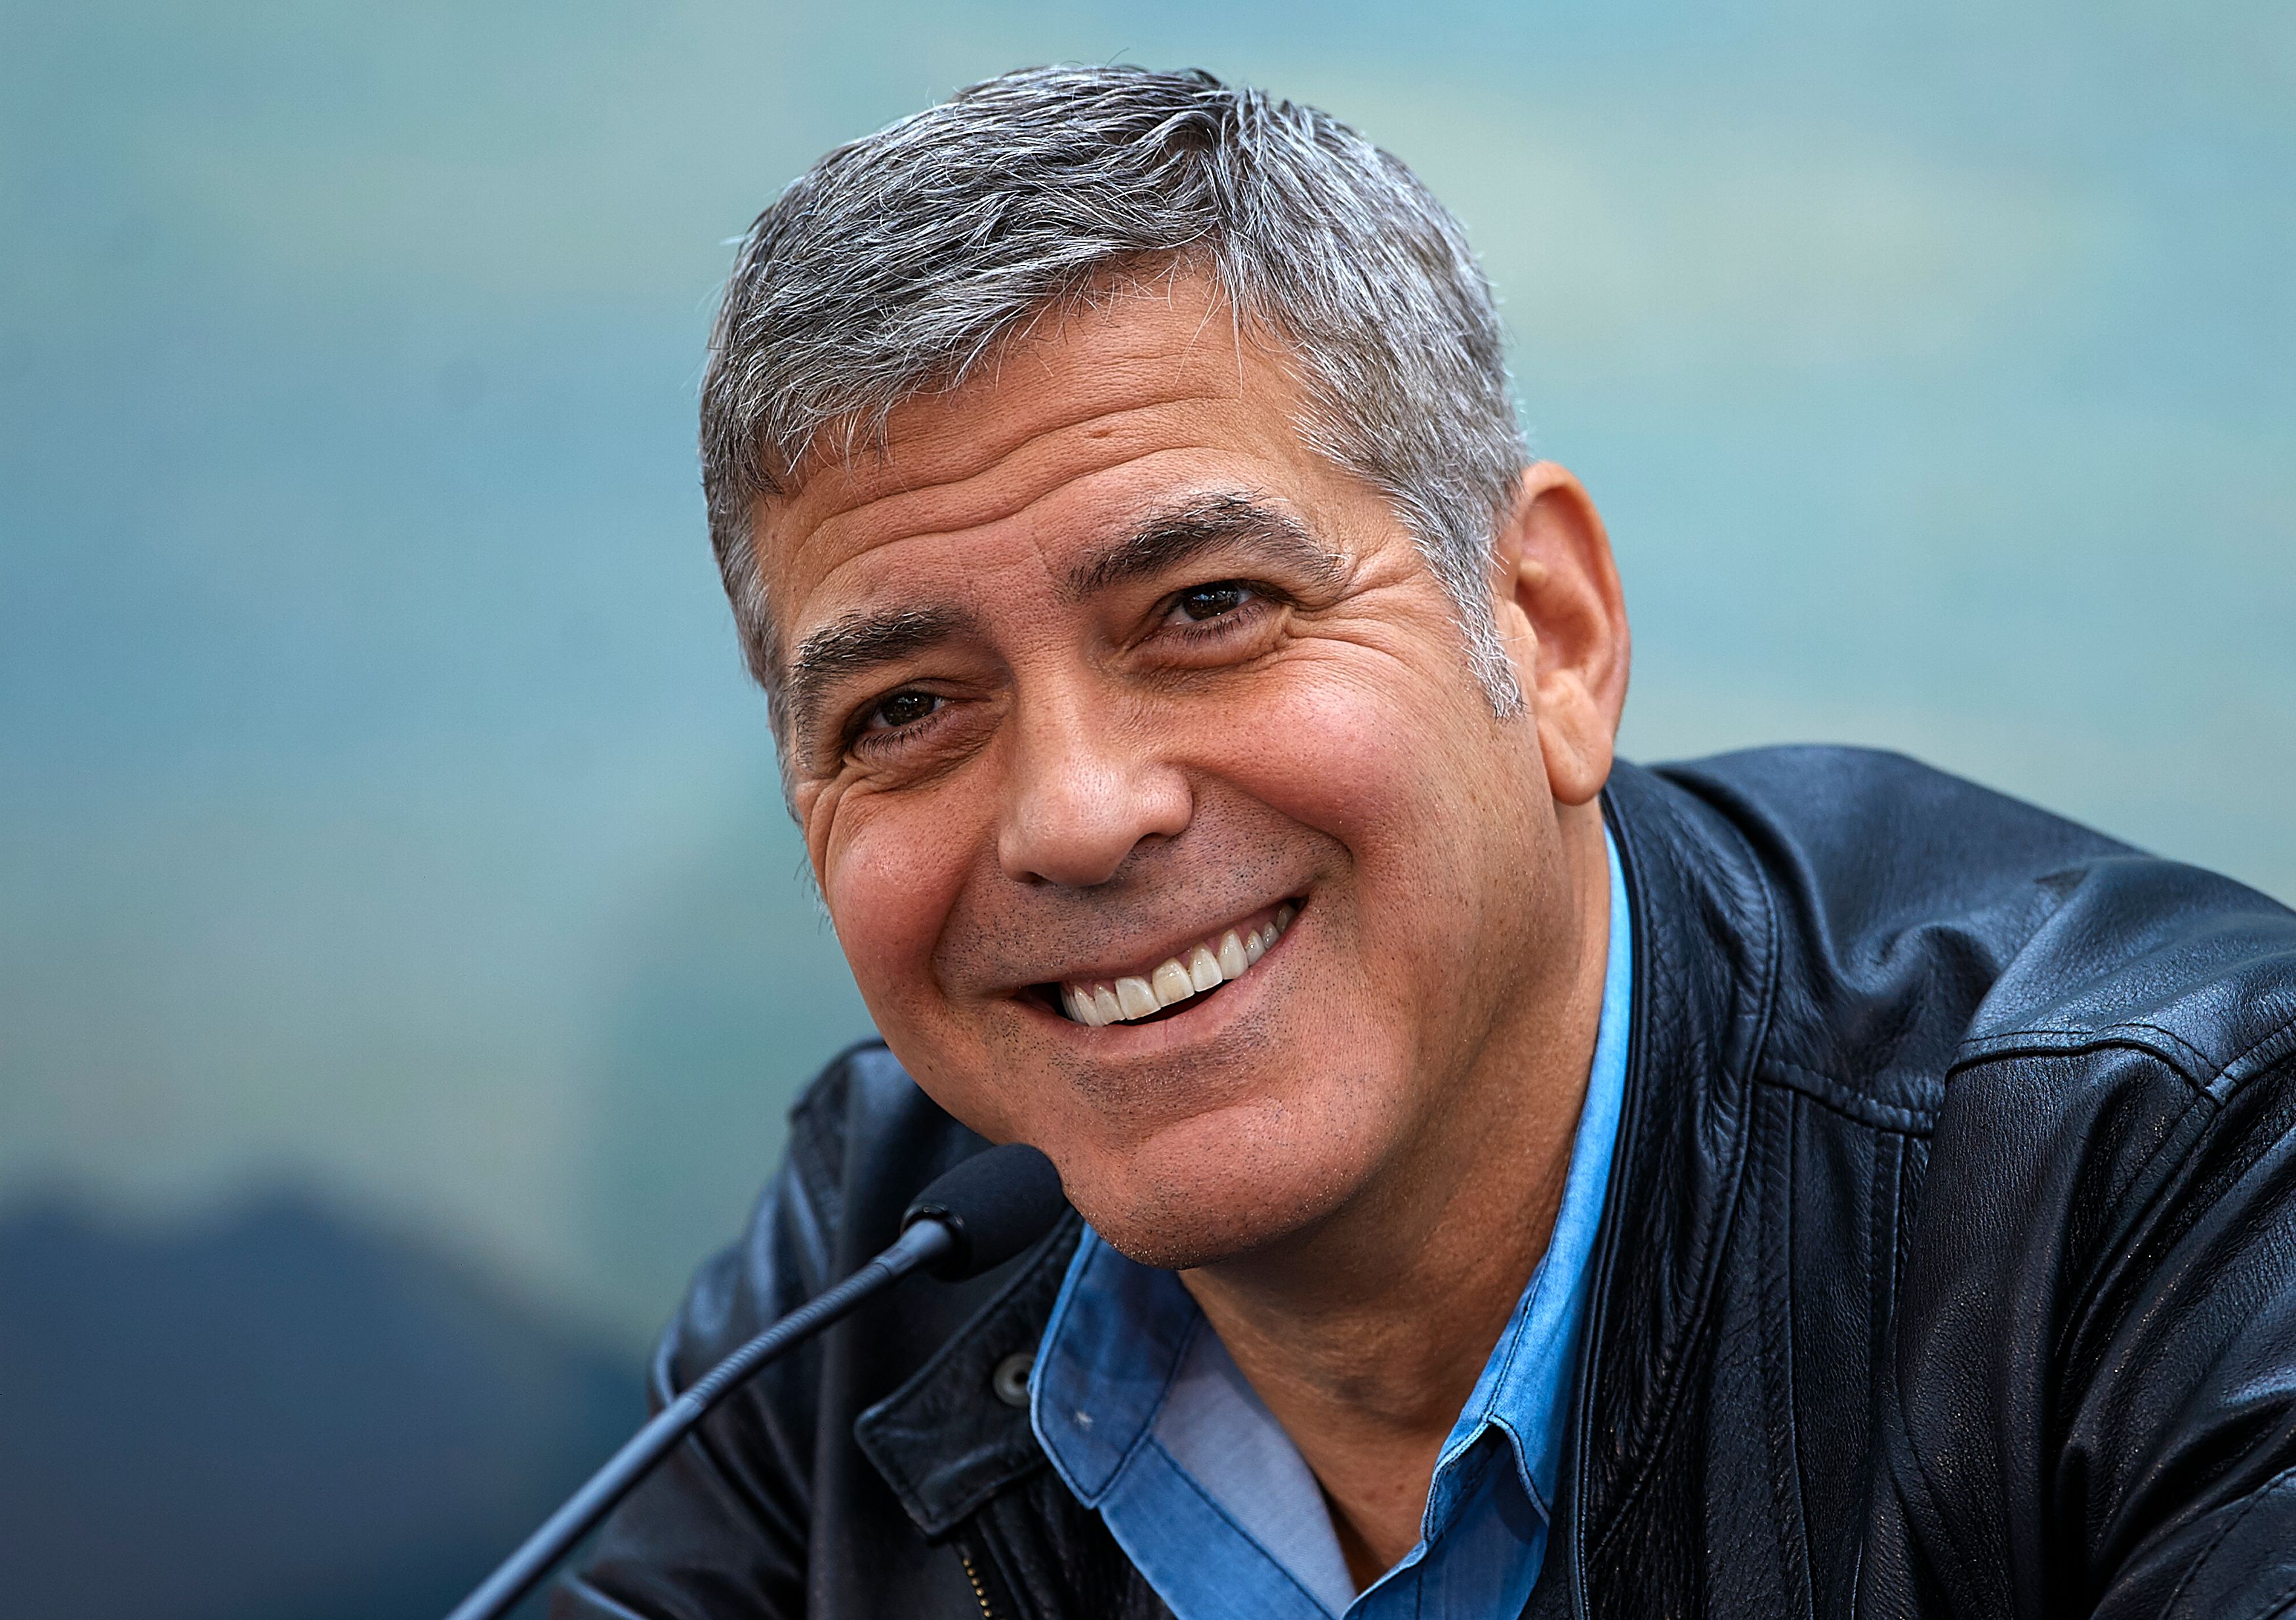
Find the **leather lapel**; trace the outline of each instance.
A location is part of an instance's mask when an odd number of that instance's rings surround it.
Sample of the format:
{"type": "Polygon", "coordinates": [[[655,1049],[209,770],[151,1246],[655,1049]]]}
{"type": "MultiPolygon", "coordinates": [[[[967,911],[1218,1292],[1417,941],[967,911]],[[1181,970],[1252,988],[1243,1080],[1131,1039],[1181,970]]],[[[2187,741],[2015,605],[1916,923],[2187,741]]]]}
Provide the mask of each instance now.
{"type": "Polygon", "coordinates": [[[1679,1402],[1737,1201],[1745,1156],[1753,1074],[1775,996],[1779,921],[1771,893],[1742,835],[1711,807],[1663,778],[1620,761],[1605,788],[1605,815],[1619,847],[1633,914],[1636,953],[1632,1030],[1620,1137],[1595,1256],[1590,1312],[1581,1342],[1563,1489],[1560,1582],[1542,1579],[1537,1598],[1567,1598],[1573,1612],[1589,1612],[1585,1562],[1638,1495],[1679,1402]]]}
{"type": "Polygon", "coordinates": [[[862,1412],[854,1426],[855,1439],[922,1533],[937,1539],[1004,1487],[1047,1463],[1024,1408],[1009,1405],[995,1393],[995,1371],[1006,1356],[1034,1352],[1082,1232],[1082,1222],[1072,1212],[1017,1265],[1012,1277],[899,1389],[862,1412]]]}

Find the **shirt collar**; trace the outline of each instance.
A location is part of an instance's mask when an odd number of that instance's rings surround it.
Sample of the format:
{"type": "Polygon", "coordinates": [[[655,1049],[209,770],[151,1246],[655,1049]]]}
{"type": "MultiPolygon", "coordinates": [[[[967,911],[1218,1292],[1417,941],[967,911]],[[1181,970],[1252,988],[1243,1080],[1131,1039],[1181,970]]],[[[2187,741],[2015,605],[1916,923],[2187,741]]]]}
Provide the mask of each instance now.
{"type": "Polygon", "coordinates": [[[1466,1472],[1453,1466],[1492,1429],[1505,1436],[1524,1488],[1543,1517],[1551,1517],[1565,1427],[1562,1420],[1587,1292],[1585,1281],[1605,1196],[1624,1094],[1632,985],[1632,924],[1620,861],[1605,833],[1610,880],[1610,923],[1603,994],[1596,1042],[1562,1195],[1547,1249],[1520,1298],[1439,1457],[1423,1530],[1431,1541],[1448,1521],[1463,1492],[1466,1472]]]}

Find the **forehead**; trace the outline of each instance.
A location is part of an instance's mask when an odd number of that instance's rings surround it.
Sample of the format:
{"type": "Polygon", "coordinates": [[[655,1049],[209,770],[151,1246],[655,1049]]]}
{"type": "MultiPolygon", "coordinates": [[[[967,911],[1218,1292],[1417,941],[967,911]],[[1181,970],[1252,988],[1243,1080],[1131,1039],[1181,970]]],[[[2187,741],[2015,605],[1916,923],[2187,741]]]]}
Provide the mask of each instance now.
{"type": "Polygon", "coordinates": [[[893,595],[962,586],[999,569],[1042,567],[1053,551],[1089,543],[1136,512],[1196,488],[1252,489],[1301,502],[1316,481],[1337,471],[1303,445],[1296,425],[1300,399],[1283,355],[1238,329],[1226,303],[1201,279],[1181,276],[1078,311],[1010,344],[963,388],[907,402],[893,413],[882,445],[814,471],[789,498],[759,502],[754,525],[779,647],[796,646],[814,626],[893,595]]]}

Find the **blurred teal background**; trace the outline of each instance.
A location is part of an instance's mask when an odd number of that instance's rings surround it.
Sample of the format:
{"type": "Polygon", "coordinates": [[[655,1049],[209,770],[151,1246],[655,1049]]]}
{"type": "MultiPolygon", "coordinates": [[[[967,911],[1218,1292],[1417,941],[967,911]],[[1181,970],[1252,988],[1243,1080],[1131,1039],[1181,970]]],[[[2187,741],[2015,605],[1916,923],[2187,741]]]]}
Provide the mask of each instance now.
{"type": "Polygon", "coordinates": [[[2296,11],[2282,4],[753,4],[38,5],[0,3],[0,1392],[13,1429],[0,1468],[0,1581],[15,1613],[150,1620],[419,1615],[444,1606],[635,1419],[641,1347],[771,1168],[791,1090],[866,1021],[809,893],[707,552],[691,447],[696,380],[726,244],[816,153],[1001,68],[1060,58],[1204,65],[1331,108],[1409,160],[1464,218],[1504,298],[1536,446],[1581,473],[1610,517],[1638,641],[1625,747],[1646,758],[1784,739],[1889,744],[2296,899],[2296,11]]]}

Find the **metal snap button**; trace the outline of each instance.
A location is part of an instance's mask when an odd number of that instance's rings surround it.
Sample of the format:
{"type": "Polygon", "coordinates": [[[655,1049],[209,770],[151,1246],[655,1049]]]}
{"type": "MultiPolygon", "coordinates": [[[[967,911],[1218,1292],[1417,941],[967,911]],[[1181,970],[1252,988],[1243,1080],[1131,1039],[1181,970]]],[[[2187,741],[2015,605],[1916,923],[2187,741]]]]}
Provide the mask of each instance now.
{"type": "Polygon", "coordinates": [[[991,1383],[994,1393],[1003,1403],[1016,1409],[1028,1407],[1029,1398],[1028,1380],[1033,1362],[1033,1352],[1023,1351],[1008,1355],[998,1362],[992,1375],[991,1383]]]}

